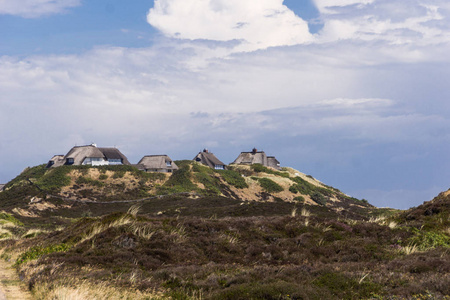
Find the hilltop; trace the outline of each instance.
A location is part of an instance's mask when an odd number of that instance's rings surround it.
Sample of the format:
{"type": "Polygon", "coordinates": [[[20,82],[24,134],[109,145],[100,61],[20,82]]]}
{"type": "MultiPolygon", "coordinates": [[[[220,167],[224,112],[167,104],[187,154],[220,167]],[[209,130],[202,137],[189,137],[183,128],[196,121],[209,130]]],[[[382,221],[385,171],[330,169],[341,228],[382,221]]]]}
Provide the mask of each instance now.
{"type": "Polygon", "coordinates": [[[29,168],[8,184],[0,195],[4,211],[0,214],[2,258],[12,262],[37,299],[72,297],[96,299],[438,299],[450,299],[450,254],[449,191],[418,207],[405,211],[377,208],[362,200],[355,199],[309,176],[291,168],[284,168],[280,171],[258,165],[246,166],[233,166],[228,170],[215,170],[191,161],[176,161],[179,169],[171,175],[162,173],[146,173],[129,166],[108,166],[98,167],[66,166],[48,169],[43,166],[29,168]]]}
{"type": "MultiPolygon", "coordinates": [[[[280,208],[304,205],[316,206],[340,213],[365,215],[374,207],[366,202],[348,196],[336,189],[326,185],[312,177],[291,168],[285,168],[279,171],[259,165],[245,166],[235,165],[226,170],[214,170],[193,161],[178,161],[179,169],[173,173],[147,173],[130,166],[103,166],[99,167],[77,166],[64,166],[48,169],[44,165],[28,168],[5,186],[5,190],[0,196],[3,209],[22,217],[52,217],[56,215],[75,217],[78,211],[80,217],[89,210],[94,215],[100,215],[107,211],[124,211],[133,203],[141,201],[148,214],[183,215],[199,214],[202,210],[204,215],[218,213],[226,217],[226,211],[215,211],[214,205],[240,206],[230,215],[235,215],[248,205],[261,206],[277,202],[280,208]],[[191,204],[201,202],[195,212],[191,204]],[[146,209],[146,203],[155,203],[151,208],[146,209]],[[173,202],[168,207],[167,202],[173,202]],[[176,205],[174,201],[181,205],[176,205]]],[[[271,214],[263,211],[262,214],[271,214]]]]}

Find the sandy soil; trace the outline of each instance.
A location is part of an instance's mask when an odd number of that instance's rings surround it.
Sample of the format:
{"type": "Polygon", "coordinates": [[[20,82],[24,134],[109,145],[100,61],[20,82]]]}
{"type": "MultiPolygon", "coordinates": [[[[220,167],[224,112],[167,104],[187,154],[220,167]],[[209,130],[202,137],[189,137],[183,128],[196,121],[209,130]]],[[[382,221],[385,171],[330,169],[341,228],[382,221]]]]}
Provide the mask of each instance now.
{"type": "Polygon", "coordinates": [[[10,264],[0,259],[0,300],[29,300],[33,299],[30,293],[26,289],[24,284],[20,280],[17,275],[15,271],[10,264]]]}

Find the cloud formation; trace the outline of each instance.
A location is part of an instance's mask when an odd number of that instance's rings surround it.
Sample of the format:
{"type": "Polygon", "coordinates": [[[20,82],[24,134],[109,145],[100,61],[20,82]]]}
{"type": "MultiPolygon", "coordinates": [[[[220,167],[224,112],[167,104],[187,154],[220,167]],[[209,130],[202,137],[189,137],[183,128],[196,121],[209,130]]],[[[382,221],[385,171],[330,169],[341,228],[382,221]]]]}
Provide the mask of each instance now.
{"type": "Polygon", "coordinates": [[[208,147],[227,163],[233,161],[239,152],[255,146],[277,156],[283,165],[295,167],[351,194],[378,204],[371,196],[387,201],[395,197],[403,207],[413,191],[420,189],[433,193],[440,187],[447,187],[450,174],[450,156],[445,145],[450,144],[449,93],[450,68],[448,32],[450,6],[444,0],[415,1],[357,0],[320,1],[324,30],[312,36],[305,28],[305,23],[277,0],[241,1],[198,1],[158,0],[148,15],[149,22],[168,36],[157,37],[150,48],[99,47],[80,54],[24,57],[0,57],[0,126],[6,134],[0,144],[0,156],[9,158],[0,169],[0,182],[4,182],[27,166],[45,162],[54,154],[62,154],[76,144],[96,143],[103,146],[117,146],[135,163],[145,154],[167,153],[175,159],[189,159],[204,147],[208,147]],[[368,196],[351,192],[375,190],[368,196]],[[388,191],[404,191],[404,200],[400,194],[388,191]],[[277,40],[280,29],[285,31],[277,40]]]}
{"type": "Polygon", "coordinates": [[[155,0],[154,6],[148,13],[148,22],[169,37],[184,39],[203,39],[221,41],[241,40],[244,44],[239,46],[240,50],[248,51],[270,47],[307,43],[312,40],[312,36],[309,32],[307,22],[298,17],[279,0],[206,0],[202,1],[194,0],[155,0]]]}
{"type": "Polygon", "coordinates": [[[36,18],[47,15],[62,13],[66,12],[67,9],[81,5],[81,0],[16,0],[0,0],[0,15],[5,14],[18,16],[26,18],[36,18]]]}
{"type": "Polygon", "coordinates": [[[448,3],[442,0],[432,0],[424,2],[419,0],[407,1],[371,0],[343,0],[335,3],[328,0],[315,0],[322,14],[324,26],[318,37],[319,41],[351,40],[374,41],[384,41],[392,45],[435,45],[450,41],[450,23],[448,19],[450,12],[448,3]]]}

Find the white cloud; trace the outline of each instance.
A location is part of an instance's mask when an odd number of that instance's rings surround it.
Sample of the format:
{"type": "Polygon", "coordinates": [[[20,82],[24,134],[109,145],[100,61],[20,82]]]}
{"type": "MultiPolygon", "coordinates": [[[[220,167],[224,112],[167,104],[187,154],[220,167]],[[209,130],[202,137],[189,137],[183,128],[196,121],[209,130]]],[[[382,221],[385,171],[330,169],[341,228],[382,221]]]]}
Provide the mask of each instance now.
{"type": "Polygon", "coordinates": [[[365,1],[352,1],[340,3],[342,5],[335,5],[333,10],[326,9],[331,6],[331,2],[322,0],[316,0],[321,11],[324,23],[324,27],[317,36],[318,42],[342,40],[383,41],[391,45],[412,45],[416,46],[431,45],[436,45],[450,42],[450,36],[449,29],[450,25],[448,5],[441,0],[430,0],[425,4],[421,1],[391,1],[387,0],[365,1]],[[359,2],[360,4],[356,6],[347,6],[351,2],[359,2]]]}
{"type": "Polygon", "coordinates": [[[26,166],[44,162],[52,155],[66,152],[72,145],[95,142],[100,145],[116,145],[135,162],[146,154],[167,153],[176,159],[191,158],[205,146],[209,147],[228,163],[240,151],[257,146],[278,157],[285,164],[312,173],[330,184],[347,191],[373,188],[371,184],[389,177],[393,182],[390,190],[407,189],[419,182],[440,186],[450,175],[449,155],[442,145],[450,143],[449,94],[447,86],[450,79],[447,33],[449,28],[448,13],[450,6],[434,0],[426,7],[415,2],[405,9],[406,1],[341,1],[331,14],[322,13],[325,29],[306,44],[300,38],[311,37],[305,30],[303,21],[294,15],[278,1],[216,1],[192,1],[160,0],[149,14],[149,22],[171,38],[158,37],[151,48],[136,49],[100,47],[81,54],[27,57],[23,59],[0,56],[0,127],[6,134],[0,148],[0,157],[11,157],[0,169],[0,182],[20,171],[26,166]],[[411,169],[392,175],[396,170],[384,170],[393,163],[398,171],[422,162],[421,180],[416,180],[411,169]],[[280,41],[273,37],[279,30],[286,31],[280,41]],[[266,16],[266,11],[279,11],[271,18],[266,16]],[[441,172],[436,172],[435,162],[443,166],[441,172]],[[268,48],[264,51],[240,52],[238,51],[268,48]],[[358,179],[350,180],[349,174],[357,174],[358,179]],[[253,11],[246,5],[250,3],[257,6],[253,11]],[[336,184],[328,175],[340,178],[336,184]],[[229,41],[233,39],[242,39],[248,42],[229,41]],[[338,177],[341,170],[348,175],[338,177]],[[292,45],[288,47],[267,47],[271,46],[292,45]]]}
{"type": "Polygon", "coordinates": [[[205,0],[201,1],[195,0],[155,0],[154,6],[148,13],[148,22],[169,37],[184,39],[203,39],[220,41],[243,40],[244,44],[238,48],[245,51],[268,48],[266,47],[300,44],[311,41],[312,37],[309,32],[307,23],[282,4],[283,0],[205,0]]]}
{"type": "Polygon", "coordinates": [[[333,8],[337,8],[342,7],[355,5],[360,8],[364,5],[369,4],[370,4],[376,1],[377,0],[313,0],[316,6],[321,13],[334,13],[334,12],[333,8]]]}
{"type": "Polygon", "coordinates": [[[54,14],[63,13],[69,8],[75,7],[81,5],[81,0],[0,0],[0,14],[6,14],[20,16],[26,18],[36,18],[42,16],[54,14]]]}

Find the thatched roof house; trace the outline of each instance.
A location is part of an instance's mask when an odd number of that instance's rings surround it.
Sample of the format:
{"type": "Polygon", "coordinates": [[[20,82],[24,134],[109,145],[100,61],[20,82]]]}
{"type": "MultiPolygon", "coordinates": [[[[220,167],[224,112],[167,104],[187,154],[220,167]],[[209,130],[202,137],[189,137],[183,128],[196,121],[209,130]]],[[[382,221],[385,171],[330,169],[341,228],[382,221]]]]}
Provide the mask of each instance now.
{"type": "Polygon", "coordinates": [[[55,155],[48,163],[47,167],[56,167],[64,165],[90,165],[94,166],[111,165],[130,165],[128,159],[116,148],[99,148],[94,144],[83,146],[76,146],[71,149],[65,156],[59,155],[55,155]]]}
{"type": "Polygon", "coordinates": [[[170,173],[178,169],[178,167],[172,160],[169,156],[165,155],[147,155],[142,158],[138,163],[137,168],[146,172],[163,172],[167,173],[168,172],[170,173]]]}
{"type": "Polygon", "coordinates": [[[280,163],[274,156],[267,156],[264,151],[259,151],[255,148],[250,152],[241,152],[239,156],[237,157],[233,163],[234,164],[243,164],[245,165],[260,164],[267,167],[271,167],[278,170],[281,170],[280,163]]]}
{"type": "Polygon", "coordinates": [[[214,154],[210,152],[206,149],[202,150],[204,151],[198,153],[197,156],[195,156],[193,160],[203,164],[211,168],[216,169],[224,170],[226,166],[223,162],[218,159],[214,154]]]}

